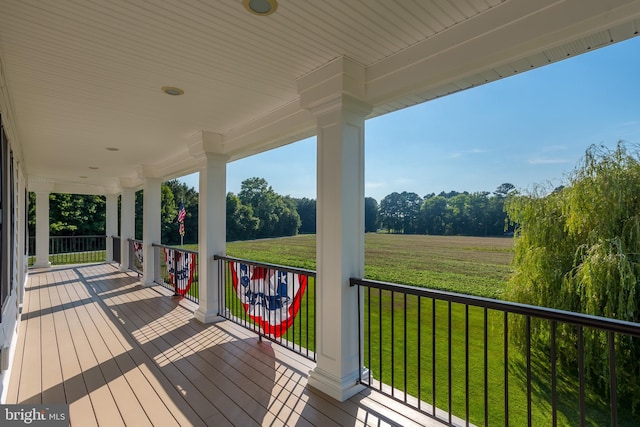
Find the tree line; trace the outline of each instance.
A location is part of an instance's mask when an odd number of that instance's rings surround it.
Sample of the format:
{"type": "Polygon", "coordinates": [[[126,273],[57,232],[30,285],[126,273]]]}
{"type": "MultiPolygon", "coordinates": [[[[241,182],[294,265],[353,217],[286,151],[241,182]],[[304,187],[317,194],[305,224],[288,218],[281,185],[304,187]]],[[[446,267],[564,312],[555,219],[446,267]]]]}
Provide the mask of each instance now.
{"type": "MultiPolygon", "coordinates": [[[[392,233],[442,235],[493,236],[501,235],[514,229],[508,226],[504,205],[507,199],[516,194],[515,185],[508,183],[503,183],[492,193],[486,191],[469,193],[454,191],[428,194],[422,197],[412,192],[392,193],[383,198],[377,210],[377,223],[374,213],[370,213],[370,232],[374,226],[392,233]]],[[[369,202],[370,210],[375,211],[375,200],[369,202]]]]}
{"type": "MultiPolygon", "coordinates": [[[[445,235],[470,235],[475,236],[504,235],[507,216],[504,210],[505,200],[516,193],[513,184],[506,183],[501,185],[493,192],[460,192],[454,191],[428,194],[423,197],[411,192],[393,192],[378,202],[372,197],[365,197],[365,232],[385,231],[391,233],[445,235]]],[[[296,235],[300,233],[316,233],[316,200],[308,198],[294,198],[278,194],[264,178],[253,177],[242,182],[239,194],[229,192],[226,197],[227,241],[296,235]]],[[[50,236],[91,235],[101,235],[105,233],[105,196],[77,195],[55,193],[50,195],[50,236]]],[[[198,243],[198,194],[195,189],[174,179],[161,184],[161,229],[162,243],[172,245],[180,243],[177,218],[178,207],[181,201],[186,210],[184,243],[198,243]]],[[[135,198],[135,238],[142,239],[143,191],[137,191],[135,198]]],[[[29,234],[35,236],[35,195],[30,193],[29,234]]]]}

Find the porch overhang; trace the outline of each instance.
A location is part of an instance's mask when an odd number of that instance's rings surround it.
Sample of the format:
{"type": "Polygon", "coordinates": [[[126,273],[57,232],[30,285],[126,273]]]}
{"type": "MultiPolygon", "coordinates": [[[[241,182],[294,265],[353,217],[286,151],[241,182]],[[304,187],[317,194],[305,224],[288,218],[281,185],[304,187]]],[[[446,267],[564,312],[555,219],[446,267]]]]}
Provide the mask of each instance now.
{"type": "Polygon", "coordinates": [[[189,2],[176,6],[152,2],[144,6],[121,3],[34,3],[0,0],[0,107],[9,137],[22,147],[15,154],[25,166],[30,179],[54,182],[55,191],[100,194],[118,193],[123,181],[140,183],[148,170],[168,180],[198,170],[199,160],[189,149],[194,136],[207,131],[221,136],[220,152],[231,161],[315,135],[315,118],[301,105],[300,82],[314,81],[317,70],[331,70],[330,63],[344,57],[363,67],[361,100],[371,106],[370,118],[519,73],[633,37],[640,26],[640,0],[507,0],[375,3],[367,2],[281,2],[276,12],[266,18],[247,13],[239,1],[189,2]],[[160,90],[164,86],[176,86],[184,90],[183,96],[168,96],[160,90]]]}

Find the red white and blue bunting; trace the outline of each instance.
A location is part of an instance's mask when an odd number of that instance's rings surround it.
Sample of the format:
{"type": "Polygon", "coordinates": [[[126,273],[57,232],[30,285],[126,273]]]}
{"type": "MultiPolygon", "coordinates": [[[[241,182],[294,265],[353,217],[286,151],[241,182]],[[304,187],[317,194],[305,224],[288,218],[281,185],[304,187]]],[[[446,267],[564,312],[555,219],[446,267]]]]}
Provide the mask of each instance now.
{"type": "Polygon", "coordinates": [[[196,267],[196,254],[183,252],[172,249],[164,248],[165,260],[168,272],[170,276],[171,282],[174,285],[176,294],[183,296],[187,294],[192,284],[196,267]]]}
{"type": "Polygon", "coordinates": [[[277,337],[284,335],[289,327],[293,324],[295,317],[300,308],[302,297],[307,286],[307,276],[269,268],[255,266],[234,262],[229,262],[232,278],[233,286],[246,312],[263,330],[265,334],[277,337]]]}
{"type": "Polygon", "coordinates": [[[143,262],[143,242],[133,241],[133,246],[134,254],[140,266],[142,266],[143,262]]]}

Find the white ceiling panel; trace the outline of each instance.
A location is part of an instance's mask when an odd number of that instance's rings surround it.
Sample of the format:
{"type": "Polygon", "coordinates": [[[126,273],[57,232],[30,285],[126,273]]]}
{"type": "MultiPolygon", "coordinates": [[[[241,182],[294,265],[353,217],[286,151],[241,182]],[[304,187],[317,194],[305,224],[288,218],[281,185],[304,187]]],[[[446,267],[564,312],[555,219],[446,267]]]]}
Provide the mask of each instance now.
{"type": "Polygon", "coordinates": [[[240,0],[153,0],[136,2],[121,0],[0,0],[0,63],[4,88],[0,105],[9,134],[31,177],[100,188],[117,187],[121,180],[139,178],[143,164],[170,176],[197,168],[197,160],[188,158],[188,146],[200,131],[219,133],[231,160],[291,142],[314,132],[314,117],[300,107],[299,80],[339,58],[346,58],[364,68],[362,101],[371,104],[373,117],[518,73],[635,36],[640,23],[640,0],[539,0],[386,0],[280,0],[277,12],[263,18],[246,12],[240,0]],[[175,86],[184,90],[184,96],[171,97],[161,92],[161,86],[175,86]],[[106,147],[119,147],[119,152],[107,152],[106,147]]]}

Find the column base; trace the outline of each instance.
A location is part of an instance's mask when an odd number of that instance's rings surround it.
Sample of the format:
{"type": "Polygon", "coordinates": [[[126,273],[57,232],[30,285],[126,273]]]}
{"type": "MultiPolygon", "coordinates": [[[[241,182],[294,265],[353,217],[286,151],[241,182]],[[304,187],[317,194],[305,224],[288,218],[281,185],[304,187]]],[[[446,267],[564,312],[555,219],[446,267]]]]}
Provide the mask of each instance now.
{"type": "Polygon", "coordinates": [[[224,320],[224,318],[218,315],[217,311],[213,312],[203,312],[198,309],[194,312],[194,319],[200,323],[204,324],[215,323],[219,322],[224,320]]]}
{"type": "Polygon", "coordinates": [[[48,261],[44,261],[46,262],[35,262],[32,267],[35,268],[49,268],[51,267],[51,263],[48,261]]]}
{"type": "MultiPolygon", "coordinates": [[[[344,378],[338,378],[326,372],[316,368],[310,371],[307,385],[341,402],[345,401],[356,394],[365,389],[364,385],[360,383],[360,377],[357,372],[344,378]]],[[[362,381],[368,381],[369,373],[368,369],[362,368],[362,381]]]]}
{"type": "Polygon", "coordinates": [[[143,287],[151,287],[156,285],[158,284],[153,281],[151,281],[144,280],[140,282],[143,287]]]}

